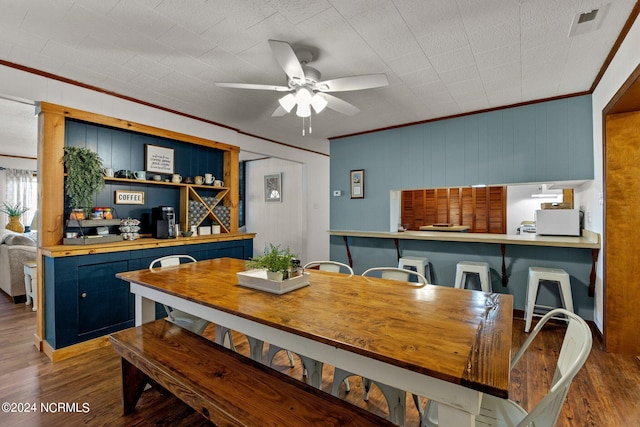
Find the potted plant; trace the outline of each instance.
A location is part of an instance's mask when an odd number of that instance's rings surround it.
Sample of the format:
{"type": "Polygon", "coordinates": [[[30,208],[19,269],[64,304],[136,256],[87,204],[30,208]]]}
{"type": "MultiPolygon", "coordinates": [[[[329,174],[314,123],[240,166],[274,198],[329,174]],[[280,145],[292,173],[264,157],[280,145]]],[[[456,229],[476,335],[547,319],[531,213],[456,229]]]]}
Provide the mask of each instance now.
{"type": "Polygon", "coordinates": [[[221,227],[218,221],[217,220],[213,220],[212,225],[212,234],[220,234],[221,232],[221,227]]]}
{"type": "Polygon", "coordinates": [[[19,221],[23,213],[27,212],[30,208],[22,207],[20,202],[13,204],[8,204],[7,202],[3,202],[3,206],[0,211],[8,215],[9,217],[9,222],[5,228],[16,232],[20,233],[24,232],[24,225],[19,221]]]}
{"type": "Polygon", "coordinates": [[[265,248],[264,254],[253,258],[246,263],[246,267],[249,269],[265,269],[267,272],[267,278],[270,280],[279,281],[288,278],[288,272],[291,266],[291,261],[297,256],[291,253],[288,248],[283,250],[277,245],[269,244],[269,248],[265,248]]]}
{"type": "Polygon", "coordinates": [[[66,193],[70,200],[70,206],[72,209],[72,219],[84,219],[85,215],[85,210],[93,205],[95,195],[105,187],[102,161],[96,152],[86,148],[76,147],[65,147],[64,152],[64,163],[67,175],[65,186],[66,193]]]}

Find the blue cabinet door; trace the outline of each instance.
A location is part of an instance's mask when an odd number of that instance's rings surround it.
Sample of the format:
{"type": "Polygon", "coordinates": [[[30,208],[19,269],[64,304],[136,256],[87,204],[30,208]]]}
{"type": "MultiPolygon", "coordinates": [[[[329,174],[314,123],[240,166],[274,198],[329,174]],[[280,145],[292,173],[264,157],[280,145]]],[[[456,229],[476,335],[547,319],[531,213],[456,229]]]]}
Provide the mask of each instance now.
{"type": "Polygon", "coordinates": [[[133,325],[134,302],[133,296],[129,291],[129,283],[114,277],[117,273],[129,270],[127,260],[108,262],[97,264],[82,265],[78,267],[78,283],[77,287],[78,309],[78,326],[77,337],[81,340],[98,336],[133,325]]]}

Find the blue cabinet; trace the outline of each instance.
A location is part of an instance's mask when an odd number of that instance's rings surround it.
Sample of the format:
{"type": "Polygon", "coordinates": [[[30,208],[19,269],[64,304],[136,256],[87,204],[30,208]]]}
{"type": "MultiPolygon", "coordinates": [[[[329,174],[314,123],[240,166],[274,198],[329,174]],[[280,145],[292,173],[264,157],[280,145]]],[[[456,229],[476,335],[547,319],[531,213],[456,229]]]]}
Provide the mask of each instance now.
{"type": "MultiPolygon", "coordinates": [[[[226,257],[248,259],[253,250],[253,239],[174,246],[159,248],[133,250],[100,254],[59,257],[44,257],[44,271],[45,339],[54,350],[112,333],[134,325],[134,297],[129,291],[129,284],[115,277],[116,273],[148,268],[151,261],[162,256],[177,254],[188,254],[199,260],[226,257]]],[[[165,316],[163,307],[157,303],[156,311],[158,318],[165,316]]]]}

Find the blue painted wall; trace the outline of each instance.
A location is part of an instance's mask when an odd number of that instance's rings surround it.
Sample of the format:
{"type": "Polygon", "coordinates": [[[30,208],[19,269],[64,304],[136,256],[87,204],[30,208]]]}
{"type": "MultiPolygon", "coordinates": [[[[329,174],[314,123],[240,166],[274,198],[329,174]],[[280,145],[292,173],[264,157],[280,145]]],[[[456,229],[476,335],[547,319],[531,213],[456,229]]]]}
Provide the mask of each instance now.
{"type": "MultiPolygon", "coordinates": [[[[66,120],[65,146],[85,147],[97,152],[102,160],[105,168],[110,167],[116,170],[145,170],[145,145],[150,144],[174,149],[174,171],[185,177],[192,177],[206,173],[211,173],[216,177],[223,177],[223,152],[216,149],[109,127],[73,120],[66,120]]],[[[94,206],[115,206],[117,218],[137,218],[143,220],[143,228],[140,232],[150,232],[150,222],[151,208],[159,206],[173,206],[176,210],[176,217],[179,218],[180,192],[178,187],[160,186],[142,181],[138,183],[106,183],[105,189],[96,196],[94,206]],[[145,191],[145,205],[115,205],[114,200],[115,190],[145,191]]],[[[65,216],[69,214],[67,205],[65,216]]]]}
{"type": "MultiPolygon", "coordinates": [[[[330,170],[331,190],[343,190],[342,197],[331,197],[330,222],[332,230],[389,231],[390,190],[462,186],[477,184],[501,184],[594,179],[591,96],[587,95],[518,107],[340,139],[332,140],[330,170]],[[350,199],[349,171],[355,169],[365,169],[365,199],[350,199]]],[[[514,309],[524,310],[528,266],[538,266],[563,268],[570,274],[576,312],[588,320],[593,320],[593,298],[589,297],[587,288],[591,264],[591,250],[518,246],[507,246],[506,260],[509,278],[509,285],[503,288],[500,280],[502,260],[499,245],[414,241],[399,241],[402,255],[424,256],[430,259],[434,283],[453,287],[456,263],[461,260],[484,261],[491,265],[494,291],[514,295],[514,309]]],[[[354,271],[359,274],[369,267],[397,265],[396,250],[392,239],[350,238],[354,271]]],[[[348,263],[346,249],[342,237],[332,236],[330,242],[330,259],[348,263]]],[[[551,305],[559,303],[554,288],[543,287],[540,292],[541,303],[551,305]]]]}
{"type": "Polygon", "coordinates": [[[331,190],[343,190],[342,197],[331,197],[331,229],[389,231],[389,190],[462,186],[478,184],[500,184],[593,179],[594,171],[591,104],[591,95],[576,97],[523,106],[345,138],[332,140],[330,146],[330,174],[331,190]],[[350,199],[349,171],[354,169],[365,169],[365,199],[350,199]]]}

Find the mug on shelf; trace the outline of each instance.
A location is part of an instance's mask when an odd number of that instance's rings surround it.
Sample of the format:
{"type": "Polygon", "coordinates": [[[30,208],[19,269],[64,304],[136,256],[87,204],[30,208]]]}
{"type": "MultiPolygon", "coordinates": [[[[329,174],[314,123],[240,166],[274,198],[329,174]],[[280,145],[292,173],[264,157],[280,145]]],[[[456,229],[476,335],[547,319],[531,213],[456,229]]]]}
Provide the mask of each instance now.
{"type": "Polygon", "coordinates": [[[224,186],[224,182],[221,180],[215,180],[213,183],[213,185],[217,187],[221,187],[224,186]]]}
{"type": "Polygon", "coordinates": [[[211,184],[214,182],[215,178],[212,174],[208,173],[205,173],[204,175],[204,179],[206,184],[211,184]]]}
{"type": "Polygon", "coordinates": [[[115,172],[115,177],[120,178],[126,178],[128,179],[133,178],[133,175],[131,171],[129,170],[117,170],[119,171],[115,172]]]}
{"type": "Polygon", "coordinates": [[[182,176],[178,174],[172,174],[172,182],[176,183],[180,183],[182,180],[182,176]]]}
{"type": "Polygon", "coordinates": [[[204,181],[204,178],[201,176],[196,176],[195,179],[195,184],[198,185],[202,185],[204,181]]]}
{"type": "Polygon", "coordinates": [[[146,171],[135,171],[134,174],[135,178],[139,180],[143,180],[146,179],[146,171]]]}
{"type": "Polygon", "coordinates": [[[157,174],[153,176],[153,180],[156,181],[161,181],[162,179],[161,175],[157,175],[157,174]]]}
{"type": "Polygon", "coordinates": [[[114,169],[112,168],[106,168],[104,169],[103,169],[105,177],[110,178],[114,177],[114,169]]]}

